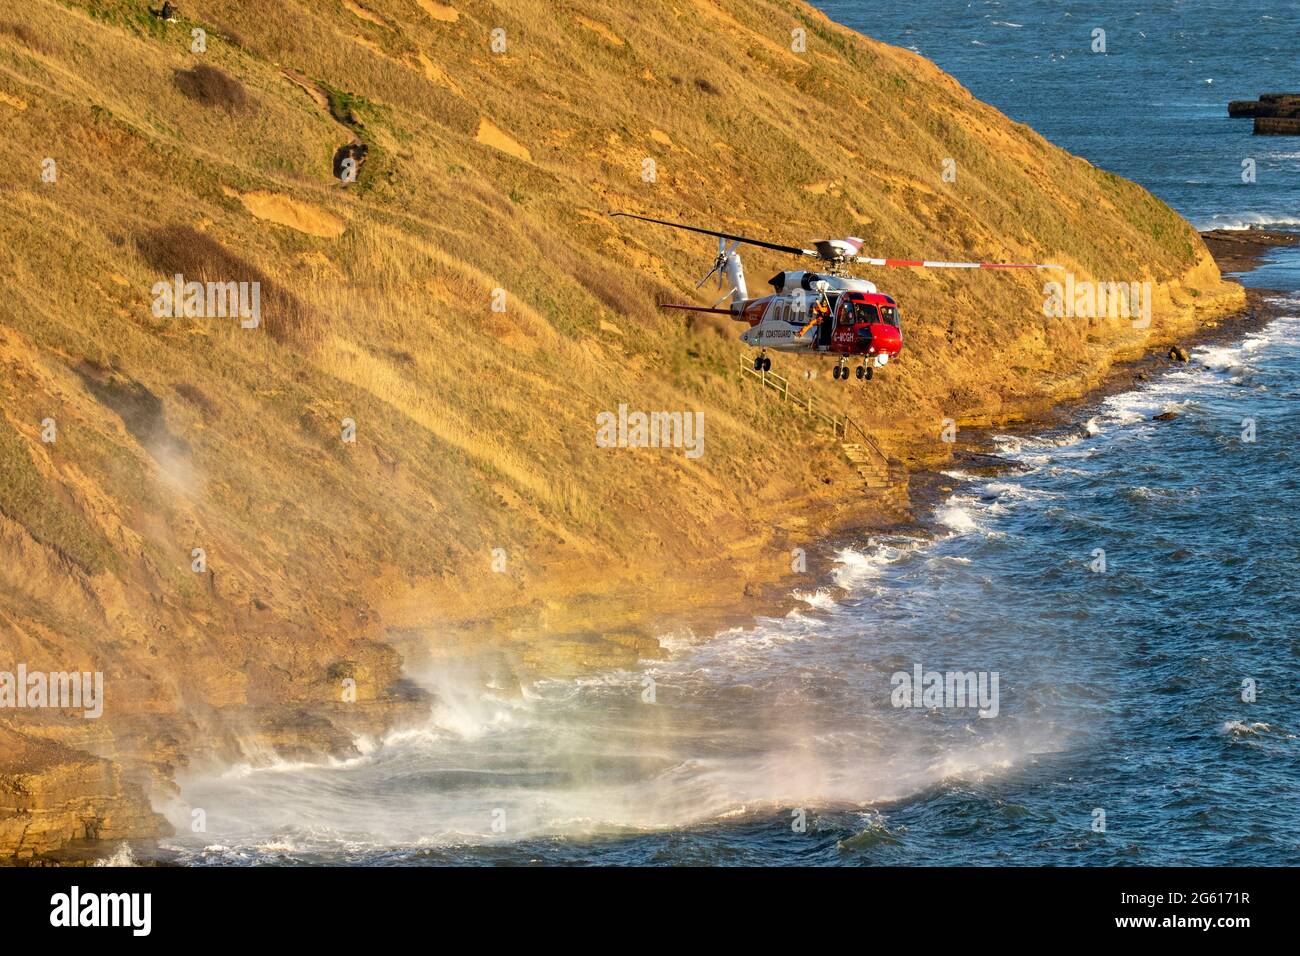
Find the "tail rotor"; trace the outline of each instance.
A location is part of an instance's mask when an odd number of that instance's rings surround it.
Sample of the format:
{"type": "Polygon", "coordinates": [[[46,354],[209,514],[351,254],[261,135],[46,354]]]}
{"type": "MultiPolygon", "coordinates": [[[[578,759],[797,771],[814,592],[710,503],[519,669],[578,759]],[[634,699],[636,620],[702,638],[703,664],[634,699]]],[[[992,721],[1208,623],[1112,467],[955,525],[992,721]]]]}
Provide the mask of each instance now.
{"type": "Polygon", "coordinates": [[[718,274],[718,288],[722,289],[725,285],[725,271],[728,260],[738,247],[740,242],[733,242],[729,247],[725,238],[720,237],[718,243],[718,253],[710,269],[699,281],[695,288],[701,289],[713,275],[718,274]]]}
{"type": "MultiPolygon", "coordinates": [[[[738,258],[735,254],[741,242],[735,241],[728,245],[725,238],[719,237],[718,253],[710,269],[696,285],[697,290],[701,288],[716,274],[717,278],[717,288],[724,291],[714,304],[714,308],[739,292],[736,277],[739,272],[738,258]],[[730,288],[727,287],[730,279],[730,288]]],[[[741,291],[741,298],[745,294],[741,291]]]]}

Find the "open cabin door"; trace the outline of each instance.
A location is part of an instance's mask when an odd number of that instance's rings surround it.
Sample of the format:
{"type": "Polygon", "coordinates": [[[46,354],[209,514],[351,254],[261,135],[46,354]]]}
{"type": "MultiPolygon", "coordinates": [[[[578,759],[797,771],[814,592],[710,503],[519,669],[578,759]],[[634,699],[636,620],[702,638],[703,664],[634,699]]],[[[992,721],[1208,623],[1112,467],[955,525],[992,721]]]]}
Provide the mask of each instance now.
{"type": "Polygon", "coordinates": [[[838,319],[837,312],[838,301],[840,297],[838,293],[827,293],[830,312],[830,318],[822,322],[818,328],[817,349],[828,350],[831,344],[834,331],[838,319]]]}

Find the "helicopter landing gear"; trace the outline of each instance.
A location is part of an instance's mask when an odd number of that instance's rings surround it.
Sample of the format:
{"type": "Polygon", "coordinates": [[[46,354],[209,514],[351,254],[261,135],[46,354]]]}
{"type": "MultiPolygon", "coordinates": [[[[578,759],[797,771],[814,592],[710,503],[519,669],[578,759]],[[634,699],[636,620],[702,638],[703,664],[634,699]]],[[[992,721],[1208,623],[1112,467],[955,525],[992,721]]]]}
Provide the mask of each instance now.
{"type": "Polygon", "coordinates": [[[847,365],[847,357],[842,356],[833,370],[833,377],[837,380],[843,380],[847,381],[850,375],[847,365]]]}
{"type": "Polygon", "coordinates": [[[771,370],[771,360],[766,356],[766,352],[764,349],[754,361],[754,370],[760,372],[766,372],[771,370]]]}
{"type": "Polygon", "coordinates": [[[860,380],[865,380],[869,381],[872,379],[874,370],[873,366],[865,363],[856,367],[856,377],[860,380]]]}

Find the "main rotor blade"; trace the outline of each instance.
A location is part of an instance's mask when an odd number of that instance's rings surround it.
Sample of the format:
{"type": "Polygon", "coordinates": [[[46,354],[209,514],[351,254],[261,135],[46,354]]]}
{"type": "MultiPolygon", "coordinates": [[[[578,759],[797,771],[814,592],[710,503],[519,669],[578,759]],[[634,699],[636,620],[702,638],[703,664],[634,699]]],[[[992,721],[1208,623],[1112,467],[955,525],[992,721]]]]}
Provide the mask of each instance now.
{"type": "Polygon", "coordinates": [[[680,310],[720,314],[736,316],[735,312],[728,308],[705,307],[685,304],[662,304],[658,308],[673,310],[680,310]]]}
{"type": "Polygon", "coordinates": [[[876,258],[858,256],[853,259],[855,263],[881,266],[898,267],[945,268],[986,269],[1062,269],[1062,266],[1049,264],[1014,263],[956,262],[876,258]]]}
{"type": "Polygon", "coordinates": [[[631,218],[706,235],[716,236],[724,240],[732,240],[736,242],[801,256],[821,257],[813,250],[778,244],[730,233],[700,228],[678,223],[628,213],[616,212],[609,215],[631,218]]]}

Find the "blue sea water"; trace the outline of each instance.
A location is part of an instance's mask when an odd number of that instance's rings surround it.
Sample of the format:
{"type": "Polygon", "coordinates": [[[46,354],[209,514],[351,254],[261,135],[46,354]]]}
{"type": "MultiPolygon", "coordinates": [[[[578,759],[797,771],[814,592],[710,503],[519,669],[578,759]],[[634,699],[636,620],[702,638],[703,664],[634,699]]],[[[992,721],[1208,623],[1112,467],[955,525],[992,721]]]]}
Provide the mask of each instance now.
{"type": "MultiPolygon", "coordinates": [[[[361,756],[326,766],[277,763],[188,779],[172,812],[181,833],[164,850],[191,864],[299,862],[385,864],[506,863],[941,865],[1293,864],[1300,860],[1300,617],[1296,612],[1300,548],[1300,413],[1300,252],[1284,251],[1246,281],[1274,289],[1279,319],[1238,341],[1194,349],[1192,362],[1083,409],[1075,422],[1036,434],[1006,434],[993,440],[1008,465],[994,474],[954,465],[928,531],[822,543],[836,564],[833,581],[808,582],[795,612],[715,635],[665,634],[672,656],[639,669],[513,689],[481,686],[472,666],[417,673],[438,699],[427,725],[367,743],[361,756]],[[997,674],[996,717],[971,708],[896,706],[895,676],[915,669],[997,674]],[[190,833],[192,807],[205,809],[207,833],[190,833]]],[[[1295,86],[1296,3],[864,3],[824,1],[831,17],[888,41],[916,47],[988,101],[1093,162],[1140,181],[1200,225],[1300,219],[1300,140],[1258,140],[1222,117],[1225,100],[1295,86]],[[1100,60],[1087,51],[1092,26],[1106,27],[1110,54],[1100,60]],[[1259,157],[1257,184],[1240,183],[1240,157],[1259,157]]]]}
{"type": "Polygon", "coordinates": [[[1300,4],[1288,0],[1230,3],[1223,0],[970,0],[918,0],[902,3],[873,0],[821,0],[816,5],[836,21],[882,41],[909,48],[936,62],[979,98],[1092,163],[1142,184],[1201,229],[1255,224],[1300,227],[1300,138],[1252,135],[1252,120],[1227,117],[1229,100],[1254,99],[1264,92],[1300,92],[1300,4]],[[1254,160],[1255,183],[1243,182],[1243,160],[1254,160]],[[1093,53],[1094,30],[1104,30],[1105,53],[1093,53]]]}

